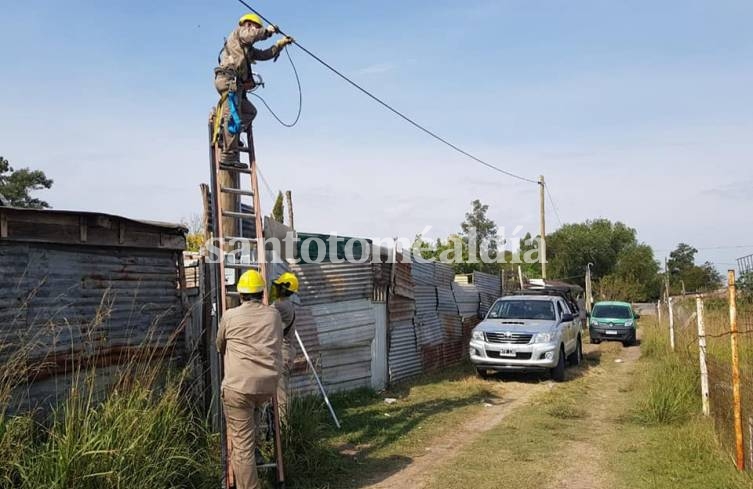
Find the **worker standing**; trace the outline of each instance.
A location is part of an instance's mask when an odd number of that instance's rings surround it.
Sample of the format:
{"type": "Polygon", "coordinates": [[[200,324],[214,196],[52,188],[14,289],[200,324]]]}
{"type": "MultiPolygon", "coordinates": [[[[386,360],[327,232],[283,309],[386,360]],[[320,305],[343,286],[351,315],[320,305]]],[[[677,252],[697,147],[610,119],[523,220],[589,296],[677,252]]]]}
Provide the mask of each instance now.
{"type": "Polygon", "coordinates": [[[282,365],[282,323],[278,309],[262,304],[265,282],[258,270],[248,270],[240,278],[236,288],[241,296],[241,305],[223,313],[216,341],[218,350],[223,357],[224,365],[224,377],[222,383],[222,399],[228,434],[232,445],[231,464],[235,478],[237,489],[257,489],[259,485],[255,457],[256,433],[255,408],[268,401],[276,391],[282,365]]]}
{"type": "Polygon", "coordinates": [[[251,65],[258,61],[264,61],[276,58],[284,47],[293,42],[292,38],[284,37],[268,48],[263,50],[256,49],[254,45],[257,41],[266,40],[279,30],[275,26],[271,25],[264,28],[262,19],[256,14],[250,13],[241,17],[238,25],[227,38],[218,58],[218,66],[215,70],[215,87],[221,96],[216,113],[220,127],[215,123],[215,138],[222,137],[222,151],[220,162],[225,165],[240,167],[246,167],[240,163],[238,148],[242,130],[251,124],[256,115],[257,111],[253,104],[246,99],[246,92],[256,87],[251,65]]]}
{"type": "Polygon", "coordinates": [[[285,418],[287,414],[289,383],[291,373],[296,354],[295,339],[296,308],[291,297],[299,291],[299,281],[295,274],[289,272],[285,272],[273,281],[273,296],[275,300],[273,304],[280,314],[283,327],[282,368],[277,390],[278,403],[280,407],[281,417],[285,418]]]}

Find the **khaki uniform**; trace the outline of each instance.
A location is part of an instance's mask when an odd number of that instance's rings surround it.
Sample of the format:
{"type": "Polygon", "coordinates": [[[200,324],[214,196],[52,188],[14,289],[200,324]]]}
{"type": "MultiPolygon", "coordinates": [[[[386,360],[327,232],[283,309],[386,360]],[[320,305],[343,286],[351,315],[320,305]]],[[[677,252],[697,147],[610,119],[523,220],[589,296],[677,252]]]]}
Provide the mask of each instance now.
{"type": "MultiPolygon", "coordinates": [[[[244,128],[249,126],[257,114],[256,108],[246,97],[246,90],[253,84],[251,65],[256,61],[263,61],[275,58],[280,53],[280,48],[276,44],[265,50],[260,50],[253,47],[255,42],[267,39],[273,34],[261,28],[247,24],[238,27],[228,36],[219,58],[219,65],[215,70],[215,87],[221,97],[227,96],[228,92],[236,92],[238,96],[237,110],[244,128]]],[[[229,103],[225,100],[221,108],[222,120],[221,126],[223,146],[221,158],[222,162],[230,163],[239,161],[238,147],[240,139],[240,134],[231,134],[227,127],[230,117],[229,103]]]]}
{"type": "Polygon", "coordinates": [[[296,317],[295,306],[292,301],[286,298],[280,298],[273,304],[280,314],[283,327],[282,368],[277,390],[278,403],[280,407],[281,418],[285,418],[287,413],[288,395],[289,390],[290,376],[296,356],[295,321],[296,317]]]}
{"type": "Polygon", "coordinates": [[[276,309],[256,301],[249,301],[224,313],[217,336],[217,349],[223,356],[225,374],[222,383],[222,398],[228,433],[232,446],[231,462],[237,489],[255,489],[259,487],[255,458],[256,441],[255,436],[257,422],[254,413],[256,407],[269,400],[276,390],[282,365],[282,322],[276,309]]]}

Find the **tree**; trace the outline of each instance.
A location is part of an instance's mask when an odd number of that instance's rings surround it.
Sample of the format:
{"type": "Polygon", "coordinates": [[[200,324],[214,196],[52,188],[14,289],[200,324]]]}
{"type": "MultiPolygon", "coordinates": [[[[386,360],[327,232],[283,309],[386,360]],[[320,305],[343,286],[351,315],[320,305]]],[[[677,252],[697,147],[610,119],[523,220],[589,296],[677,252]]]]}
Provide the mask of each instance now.
{"type": "Polygon", "coordinates": [[[0,155],[0,193],[7,201],[10,206],[29,208],[50,208],[49,203],[31,196],[31,192],[51,188],[53,180],[47,178],[43,171],[26,168],[22,168],[17,170],[10,166],[10,162],[0,155]]]}
{"type": "Polygon", "coordinates": [[[485,263],[481,262],[482,252],[492,259],[496,259],[497,253],[497,224],[486,216],[489,206],[481,203],[479,199],[471,201],[471,211],[465,214],[465,221],[461,223],[461,237],[468,247],[468,252],[473,252],[478,263],[467,263],[468,271],[478,270],[493,273],[497,271],[498,267],[496,263],[485,263]]]}
{"type": "Polygon", "coordinates": [[[679,243],[676,249],[670,253],[667,265],[670,281],[670,288],[672,293],[691,292],[702,292],[716,289],[720,287],[722,283],[722,277],[711,262],[706,262],[699,266],[695,264],[695,256],[698,250],[691,246],[685,243],[679,243]]]}
{"type": "Polygon", "coordinates": [[[572,280],[584,287],[585,280],[584,275],[587,264],[592,263],[592,273],[594,277],[604,277],[614,272],[621,252],[629,247],[637,245],[636,231],[620,222],[613,223],[606,219],[597,219],[575,224],[567,224],[548,236],[546,241],[548,266],[549,274],[553,277],[558,277],[565,280],[572,280]]]}
{"type": "Polygon", "coordinates": [[[276,221],[280,223],[284,223],[284,201],[282,192],[279,191],[273,207],[271,217],[276,221]]]}
{"type": "Polygon", "coordinates": [[[205,241],[205,237],[204,220],[200,214],[194,214],[188,219],[183,218],[182,223],[188,230],[188,233],[186,237],[187,247],[187,251],[195,252],[199,252],[205,241]]]}

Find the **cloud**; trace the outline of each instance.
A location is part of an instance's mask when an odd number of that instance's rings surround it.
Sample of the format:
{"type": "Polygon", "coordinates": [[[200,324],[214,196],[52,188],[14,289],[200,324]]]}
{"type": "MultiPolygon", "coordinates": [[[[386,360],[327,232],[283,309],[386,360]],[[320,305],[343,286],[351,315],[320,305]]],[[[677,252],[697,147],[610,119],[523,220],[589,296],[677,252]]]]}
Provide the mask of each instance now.
{"type": "Polygon", "coordinates": [[[393,64],[389,63],[379,63],[371,65],[356,70],[356,74],[363,75],[367,75],[380,74],[392,71],[397,67],[393,64]]]}
{"type": "Polygon", "coordinates": [[[753,179],[746,179],[717,186],[707,189],[702,192],[705,195],[717,197],[730,200],[751,200],[751,188],[753,188],[753,179]]]}

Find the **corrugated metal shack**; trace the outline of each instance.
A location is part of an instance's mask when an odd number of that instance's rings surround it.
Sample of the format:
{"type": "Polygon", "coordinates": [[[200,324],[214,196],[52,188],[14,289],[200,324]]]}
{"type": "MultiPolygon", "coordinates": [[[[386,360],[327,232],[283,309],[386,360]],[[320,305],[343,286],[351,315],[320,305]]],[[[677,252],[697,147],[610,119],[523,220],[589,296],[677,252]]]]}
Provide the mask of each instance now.
{"type": "Polygon", "coordinates": [[[182,359],[185,349],[182,334],[184,307],[179,287],[186,230],[178,225],[139,221],[100,213],[21,209],[0,206],[0,363],[7,363],[22,351],[24,366],[28,368],[27,385],[15,398],[17,410],[54,403],[73,382],[72,373],[77,367],[87,368],[96,366],[96,389],[104,389],[114,380],[118,367],[141,354],[156,358],[182,359]]]}

